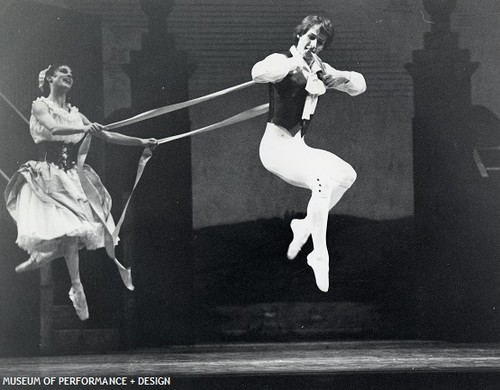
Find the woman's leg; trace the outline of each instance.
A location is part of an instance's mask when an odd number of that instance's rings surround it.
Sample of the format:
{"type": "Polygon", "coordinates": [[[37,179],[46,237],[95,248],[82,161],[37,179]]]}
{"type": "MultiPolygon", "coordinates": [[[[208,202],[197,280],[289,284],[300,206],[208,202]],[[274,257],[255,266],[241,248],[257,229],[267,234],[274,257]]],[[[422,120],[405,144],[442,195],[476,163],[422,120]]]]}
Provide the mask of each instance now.
{"type": "Polygon", "coordinates": [[[44,252],[35,252],[37,251],[31,253],[29,259],[18,265],[15,269],[15,273],[20,273],[29,271],[37,269],[52,261],[57,258],[62,257],[62,254],[59,246],[52,250],[44,252]]]}
{"type": "Polygon", "coordinates": [[[72,286],[69,292],[69,296],[72,302],[78,316],[81,320],[85,320],[89,318],[88,306],[87,305],[86,298],[80,278],[78,245],[78,238],[65,238],[63,242],[63,251],[72,286]]]}

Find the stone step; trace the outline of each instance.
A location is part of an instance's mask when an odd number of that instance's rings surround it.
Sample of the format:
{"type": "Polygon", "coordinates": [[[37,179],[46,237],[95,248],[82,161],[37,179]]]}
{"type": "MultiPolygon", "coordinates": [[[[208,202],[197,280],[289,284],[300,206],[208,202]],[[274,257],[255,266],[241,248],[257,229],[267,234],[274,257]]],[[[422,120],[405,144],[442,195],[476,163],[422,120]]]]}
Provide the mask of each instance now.
{"type": "Polygon", "coordinates": [[[104,328],[100,329],[59,329],[54,331],[53,348],[55,353],[72,353],[104,353],[110,351],[115,351],[120,349],[120,333],[118,329],[104,328]]]}
{"type": "Polygon", "coordinates": [[[54,305],[52,313],[53,313],[53,328],[57,330],[62,329],[80,329],[82,326],[82,322],[76,314],[75,310],[72,305],[54,305]]]}
{"type": "Polygon", "coordinates": [[[119,329],[115,328],[88,328],[88,321],[82,321],[78,318],[72,305],[54,305],[52,308],[52,330],[49,343],[42,348],[42,353],[54,354],[93,353],[103,353],[109,351],[115,351],[121,349],[121,333],[119,329]]]}
{"type": "Polygon", "coordinates": [[[261,337],[281,337],[288,338],[315,337],[350,335],[362,335],[376,334],[382,328],[389,326],[382,318],[376,306],[355,302],[335,302],[331,303],[311,302],[289,303],[276,302],[274,303],[264,303],[242,306],[234,305],[218,306],[216,309],[217,313],[227,319],[219,324],[218,332],[233,338],[242,338],[246,336],[261,337]]]}

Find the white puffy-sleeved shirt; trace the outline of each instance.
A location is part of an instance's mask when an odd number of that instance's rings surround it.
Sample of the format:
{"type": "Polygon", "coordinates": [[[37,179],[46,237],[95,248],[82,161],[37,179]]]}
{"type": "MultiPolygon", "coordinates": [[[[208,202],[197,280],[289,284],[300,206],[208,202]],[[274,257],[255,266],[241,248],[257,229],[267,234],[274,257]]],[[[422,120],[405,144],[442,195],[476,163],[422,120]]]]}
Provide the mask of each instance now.
{"type": "MultiPolygon", "coordinates": [[[[269,83],[270,104],[268,122],[274,123],[289,130],[298,124],[303,119],[308,119],[315,109],[317,97],[324,92],[325,86],[321,81],[322,88],[310,88],[311,81],[318,81],[316,73],[321,67],[315,62],[310,67],[298,53],[296,47],[292,46],[288,52],[284,54],[274,53],[254,65],[252,69],[252,79],[259,83],[269,83]],[[299,65],[303,69],[299,71],[296,70],[299,65]]],[[[344,77],[350,81],[332,88],[347,93],[353,97],[366,91],[366,83],[362,74],[352,71],[340,71],[326,63],[322,63],[325,74],[335,77],[344,77]]]]}

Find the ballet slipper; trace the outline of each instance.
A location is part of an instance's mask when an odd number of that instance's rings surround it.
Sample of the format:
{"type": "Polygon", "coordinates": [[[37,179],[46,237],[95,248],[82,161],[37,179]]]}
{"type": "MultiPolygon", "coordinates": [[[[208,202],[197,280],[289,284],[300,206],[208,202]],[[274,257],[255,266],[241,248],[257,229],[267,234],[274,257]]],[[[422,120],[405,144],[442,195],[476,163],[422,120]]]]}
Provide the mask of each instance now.
{"type": "Polygon", "coordinates": [[[308,239],[310,234],[309,230],[307,228],[307,224],[305,220],[293,219],[290,224],[293,234],[293,238],[288,248],[287,254],[287,258],[290,260],[294,260],[308,239]]]}
{"type": "Polygon", "coordinates": [[[37,269],[50,262],[50,259],[43,257],[36,259],[32,257],[29,258],[29,259],[20,264],[16,267],[15,268],[15,272],[17,273],[21,273],[37,269]]]}
{"type": "Polygon", "coordinates": [[[317,287],[323,292],[328,292],[329,288],[329,260],[328,253],[323,253],[319,251],[312,251],[307,257],[307,263],[313,270],[317,287]]]}
{"type": "Polygon", "coordinates": [[[135,288],[132,281],[131,268],[126,268],[126,269],[122,266],[123,267],[118,267],[119,271],[122,281],[125,286],[125,287],[131,291],[133,291],[135,288]]]}
{"type": "Polygon", "coordinates": [[[73,303],[77,316],[83,321],[88,319],[89,315],[87,303],[85,294],[83,288],[81,284],[76,285],[72,286],[69,292],[69,297],[73,303]]]}

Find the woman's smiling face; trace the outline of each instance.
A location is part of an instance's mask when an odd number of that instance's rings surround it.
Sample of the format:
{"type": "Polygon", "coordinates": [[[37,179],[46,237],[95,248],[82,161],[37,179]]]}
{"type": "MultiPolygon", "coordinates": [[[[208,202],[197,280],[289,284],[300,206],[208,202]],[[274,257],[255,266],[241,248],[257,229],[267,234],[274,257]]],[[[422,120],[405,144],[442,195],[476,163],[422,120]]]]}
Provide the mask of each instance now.
{"type": "Polygon", "coordinates": [[[73,80],[72,71],[70,67],[65,65],[62,65],[57,69],[51,77],[51,84],[54,86],[67,88],[68,90],[71,88],[73,84],[73,80]]]}

